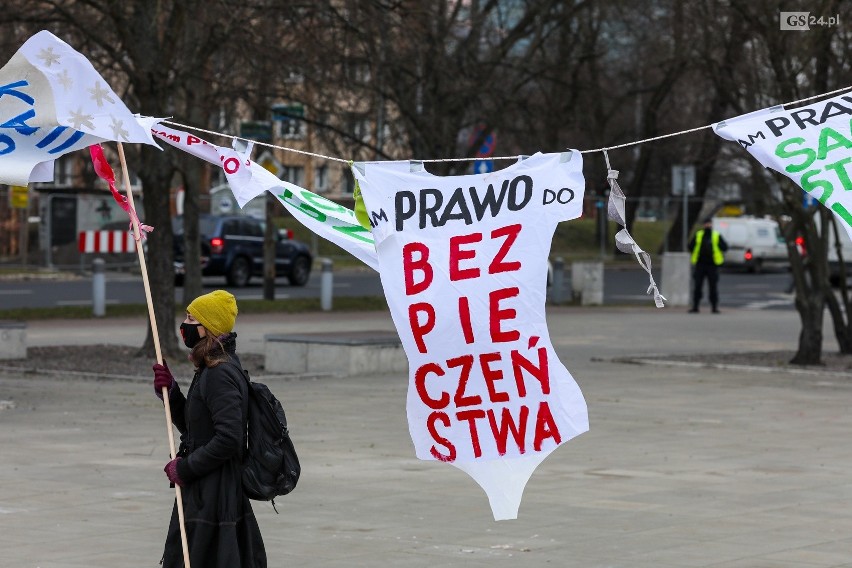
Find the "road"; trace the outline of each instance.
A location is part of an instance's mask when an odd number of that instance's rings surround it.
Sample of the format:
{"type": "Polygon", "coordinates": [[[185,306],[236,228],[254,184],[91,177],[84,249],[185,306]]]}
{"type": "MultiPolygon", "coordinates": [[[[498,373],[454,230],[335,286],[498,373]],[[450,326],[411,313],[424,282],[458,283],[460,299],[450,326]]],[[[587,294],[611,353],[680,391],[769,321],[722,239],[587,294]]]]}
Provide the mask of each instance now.
{"type": "MultiPolygon", "coordinates": [[[[772,309],[794,309],[794,301],[793,294],[789,292],[791,281],[791,274],[785,269],[776,269],[758,274],[754,274],[738,271],[723,270],[720,276],[719,291],[721,308],[772,309]]],[[[632,269],[609,269],[605,271],[604,298],[605,304],[638,304],[647,303],[649,296],[644,294],[648,284],[646,272],[632,269]]],[[[705,283],[703,307],[707,307],[707,287],[705,283]]],[[[661,282],[660,276],[655,270],[654,277],[659,286],[661,282]]],[[[660,289],[664,296],[667,291],[660,289]]]]}
{"type": "MultiPolygon", "coordinates": [[[[0,309],[81,305],[90,305],[92,296],[92,279],[88,276],[59,281],[44,280],[0,281],[0,309]]],[[[376,296],[382,294],[381,282],[375,272],[346,271],[334,275],[333,289],[336,296],[376,296]]],[[[107,304],[145,303],[144,289],[141,276],[123,273],[106,273],[106,292],[107,304]]],[[[320,272],[312,273],[307,285],[303,287],[290,286],[284,277],[276,281],[276,299],[320,297],[320,272]]],[[[204,278],[204,289],[208,291],[225,287],[239,299],[263,299],[262,279],[252,279],[246,288],[233,288],[227,287],[224,278],[204,278]]],[[[179,303],[183,298],[183,288],[175,288],[175,298],[179,303]]]]}
{"type": "MultiPolygon", "coordinates": [[[[785,271],[756,274],[723,272],[720,283],[721,308],[793,309],[793,297],[787,291],[791,276],[785,271]]],[[[92,284],[90,277],[73,277],[72,279],[57,281],[36,280],[0,281],[0,310],[27,307],[46,307],[91,304],[92,284]]],[[[652,299],[644,293],[648,285],[647,274],[638,268],[617,267],[605,269],[604,298],[605,304],[618,304],[653,305],[652,299]]],[[[376,296],[384,294],[378,275],[371,271],[346,270],[334,273],[333,286],[335,296],[376,296]]],[[[107,304],[144,303],[145,299],[141,276],[123,273],[108,273],[106,283],[107,304]]],[[[290,287],[283,278],[278,280],[276,288],[276,299],[320,297],[320,271],[314,271],[306,287],[290,287]]],[[[245,288],[228,288],[239,299],[263,299],[262,281],[256,278],[245,288]]],[[[224,279],[219,278],[204,278],[205,291],[225,287],[224,279]]],[[[182,288],[177,288],[175,301],[182,302],[182,288]]],[[[659,274],[655,274],[655,279],[660,282],[659,274]]]]}

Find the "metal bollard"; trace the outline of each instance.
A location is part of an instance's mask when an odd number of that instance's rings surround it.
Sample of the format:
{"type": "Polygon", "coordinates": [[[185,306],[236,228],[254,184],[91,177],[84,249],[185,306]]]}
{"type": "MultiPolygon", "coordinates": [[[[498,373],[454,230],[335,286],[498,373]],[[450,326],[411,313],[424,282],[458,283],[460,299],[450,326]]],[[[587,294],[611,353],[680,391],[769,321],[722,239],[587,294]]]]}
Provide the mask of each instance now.
{"type": "Polygon", "coordinates": [[[561,257],[555,257],[553,264],[553,280],[551,286],[551,302],[554,304],[562,304],[565,300],[564,259],[561,257]]]}
{"type": "Polygon", "coordinates": [[[93,316],[102,317],[105,315],[106,291],[105,278],[105,261],[100,258],[94,258],[92,265],[92,271],[93,275],[92,280],[93,316]]]}
{"type": "Polygon", "coordinates": [[[331,259],[325,258],[322,261],[321,284],[321,309],[324,311],[330,311],[332,308],[333,271],[333,264],[331,259]]]}

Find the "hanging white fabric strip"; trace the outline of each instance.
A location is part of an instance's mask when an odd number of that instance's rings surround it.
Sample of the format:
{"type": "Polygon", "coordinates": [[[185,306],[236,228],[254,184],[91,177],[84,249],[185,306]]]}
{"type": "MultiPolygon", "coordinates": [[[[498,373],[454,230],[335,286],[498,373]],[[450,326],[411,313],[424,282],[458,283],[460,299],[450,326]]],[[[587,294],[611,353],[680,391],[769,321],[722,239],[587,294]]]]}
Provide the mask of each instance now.
{"type": "Polygon", "coordinates": [[[649,275],[650,284],[646,292],[653,295],[656,307],[660,308],[665,307],[666,298],[660,293],[652,274],[651,259],[649,254],[640,248],[626,228],[625,211],[625,196],[617,181],[619,172],[612,169],[607,152],[603,151],[607,167],[607,178],[610,188],[610,193],[608,203],[608,217],[623,227],[615,236],[616,246],[621,252],[634,254],[640,265],[649,275]]]}

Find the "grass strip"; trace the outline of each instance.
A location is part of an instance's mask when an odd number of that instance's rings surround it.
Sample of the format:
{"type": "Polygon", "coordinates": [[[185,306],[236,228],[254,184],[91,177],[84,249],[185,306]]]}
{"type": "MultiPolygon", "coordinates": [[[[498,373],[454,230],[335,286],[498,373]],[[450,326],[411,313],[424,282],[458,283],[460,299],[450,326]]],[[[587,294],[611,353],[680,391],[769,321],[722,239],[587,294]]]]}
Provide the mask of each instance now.
{"type": "MultiPolygon", "coordinates": [[[[92,312],[92,306],[57,306],[40,308],[20,308],[0,310],[0,319],[7,320],[86,319],[96,319],[92,312]]],[[[263,300],[238,300],[239,314],[318,312],[322,310],[320,298],[295,298],[297,299],[263,300]]],[[[332,306],[333,311],[368,311],[387,310],[388,306],[384,297],[335,297],[332,306]]],[[[119,304],[106,306],[105,318],[148,316],[147,304],[119,304]]],[[[176,303],[176,315],[182,314],[185,306],[176,303]]]]}

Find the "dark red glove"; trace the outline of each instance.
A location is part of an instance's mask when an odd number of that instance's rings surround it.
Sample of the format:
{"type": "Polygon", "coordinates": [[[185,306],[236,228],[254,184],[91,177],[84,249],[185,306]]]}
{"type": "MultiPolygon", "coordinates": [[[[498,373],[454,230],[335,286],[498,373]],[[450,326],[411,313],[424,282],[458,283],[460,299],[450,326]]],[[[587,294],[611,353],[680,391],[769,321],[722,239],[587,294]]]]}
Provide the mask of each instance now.
{"type": "Polygon", "coordinates": [[[177,385],[164,359],[163,364],[153,364],[154,378],[154,387],[155,393],[160,400],[163,400],[162,388],[167,388],[170,396],[174,387],[177,385]]]}
{"type": "Polygon", "coordinates": [[[178,461],[183,458],[178,457],[172,460],[165,465],[164,470],[168,478],[172,483],[181,487],[184,487],[184,483],[181,479],[178,473],[177,466],[178,461]]]}

